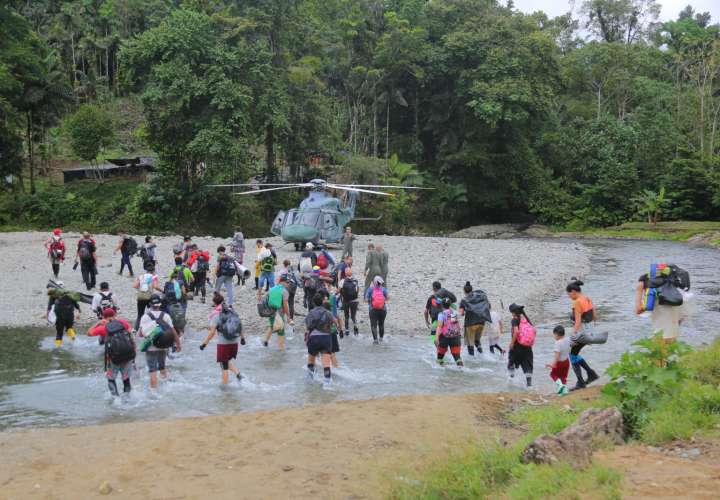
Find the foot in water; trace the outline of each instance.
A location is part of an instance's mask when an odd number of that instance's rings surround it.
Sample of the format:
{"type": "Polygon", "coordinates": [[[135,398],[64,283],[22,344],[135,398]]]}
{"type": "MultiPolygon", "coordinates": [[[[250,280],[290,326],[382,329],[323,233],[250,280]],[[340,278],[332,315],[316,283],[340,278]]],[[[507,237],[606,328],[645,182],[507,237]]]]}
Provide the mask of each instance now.
{"type": "Polygon", "coordinates": [[[74,341],[76,338],[76,334],[74,329],[72,328],[68,328],[67,331],[67,333],[70,338],[70,339],[74,341]]]}
{"type": "Polygon", "coordinates": [[[62,342],[64,342],[60,339],[56,339],[55,342],[55,347],[58,348],[62,346],[62,342]]]}

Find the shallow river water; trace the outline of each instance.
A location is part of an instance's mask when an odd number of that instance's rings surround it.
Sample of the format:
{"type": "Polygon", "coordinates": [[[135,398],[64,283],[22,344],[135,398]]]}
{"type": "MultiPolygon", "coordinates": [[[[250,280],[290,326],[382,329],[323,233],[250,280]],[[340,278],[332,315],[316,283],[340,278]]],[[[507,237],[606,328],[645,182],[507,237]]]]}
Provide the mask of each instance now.
{"type": "MultiPolygon", "coordinates": [[[[325,403],[345,399],[366,399],[397,395],[452,392],[489,392],[526,390],[507,378],[504,360],[487,354],[470,358],[464,354],[467,368],[439,367],[434,360],[434,351],[425,333],[394,335],[390,331],[383,345],[374,346],[368,333],[341,341],[340,368],[334,371],[334,382],[330,388],[323,388],[320,382],[308,383],[304,380],[305,350],[300,333],[289,339],[288,350],[282,354],[275,348],[264,348],[256,335],[240,350],[238,361],[245,378],[241,384],[220,385],[214,345],[202,352],[198,348],[206,332],[189,332],[185,339],[184,350],[169,362],[170,380],[155,392],[150,392],[142,354],[138,357],[132,393],[127,399],[111,399],[101,369],[102,349],[95,340],[82,336],[58,350],[53,349],[52,330],[37,329],[0,329],[0,431],[41,426],[73,425],[196,416],[325,403]]],[[[651,261],[673,262],[691,271],[697,311],[683,327],[682,340],[694,345],[706,343],[720,332],[720,253],[716,250],[668,242],[584,241],[593,250],[592,270],[584,279],[586,292],[595,302],[601,324],[597,326],[610,332],[608,344],[586,348],[582,353],[594,367],[604,369],[638,338],[650,333],[649,319],[633,315],[634,288],[637,277],[646,270],[651,261]]],[[[559,322],[569,326],[570,303],[561,289],[545,298],[541,307],[530,307],[526,310],[539,327],[535,350],[535,391],[550,393],[552,384],[543,365],[551,358],[552,343],[551,328],[559,322]]],[[[501,342],[504,348],[509,338],[505,334],[501,342]]]]}

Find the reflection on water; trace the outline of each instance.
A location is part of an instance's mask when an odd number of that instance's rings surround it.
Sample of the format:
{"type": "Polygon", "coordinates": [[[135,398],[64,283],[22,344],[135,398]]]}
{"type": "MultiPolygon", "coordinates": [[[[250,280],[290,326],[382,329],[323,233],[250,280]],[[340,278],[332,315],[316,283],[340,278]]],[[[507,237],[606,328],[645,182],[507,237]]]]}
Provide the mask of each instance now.
{"type": "MultiPolygon", "coordinates": [[[[0,429],[171,418],[324,403],[342,399],[365,399],[404,394],[458,392],[520,391],[524,389],[508,381],[503,360],[485,354],[475,359],[465,356],[467,368],[439,367],[434,360],[434,350],[424,333],[391,335],[383,345],[374,346],[368,334],[341,341],[340,369],[334,371],[334,382],[330,388],[323,388],[319,380],[309,384],[304,381],[305,355],[301,334],[288,339],[288,352],[264,348],[257,337],[250,338],[249,345],[240,348],[239,364],[246,379],[240,384],[221,387],[213,345],[203,352],[198,349],[205,332],[189,332],[184,343],[184,351],[169,362],[171,378],[154,393],[149,390],[143,355],[139,356],[133,379],[133,391],[128,398],[111,399],[101,370],[102,348],[95,339],[79,336],[77,341],[55,351],[51,329],[0,330],[0,429]]],[[[665,242],[603,242],[587,242],[594,249],[593,270],[585,279],[585,290],[597,305],[602,327],[610,332],[608,344],[586,348],[583,353],[593,366],[604,369],[637,338],[649,333],[649,320],[632,314],[635,280],[654,261],[671,261],[691,271],[698,312],[683,329],[683,340],[697,346],[712,339],[720,324],[719,268],[718,251],[665,242]]],[[[543,365],[551,358],[551,327],[559,322],[569,326],[569,301],[559,289],[558,294],[548,296],[541,310],[529,308],[528,312],[540,326],[535,352],[535,390],[548,393],[552,386],[543,365]]]]}

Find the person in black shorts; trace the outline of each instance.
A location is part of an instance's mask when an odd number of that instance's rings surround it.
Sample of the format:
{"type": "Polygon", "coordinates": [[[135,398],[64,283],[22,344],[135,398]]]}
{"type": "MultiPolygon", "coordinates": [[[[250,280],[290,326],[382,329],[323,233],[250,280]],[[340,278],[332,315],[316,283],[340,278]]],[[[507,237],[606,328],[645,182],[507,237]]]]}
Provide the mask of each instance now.
{"type": "Polygon", "coordinates": [[[524,311],[524,307],[516,304],[510,304],[509,309],[512,315],[511,326],[512,337],[508,349],[508,369],[510,377],[513,378],[517,368],[521,368],[526,378],[527,387],[532,386],[533,360],[534,357],[532,347],[534,340],[534,332],[530,339],[527,332],[534,331],[534,327],[524,311]]]}
{"type": "Polygon", "coordinates": [[[332,339],[331,332],[335,321],[331,313],[323,306],[324,296],[320,294],[316,294],[313,298],[313,309],[309,311],[305,321],[306,326],[305,341],[308,351],[307,377],[310,382],[314,378],[316,358],[321,355],[324,374],[324,384],[329,385],[331,381],[331,369],[332,339]]]}

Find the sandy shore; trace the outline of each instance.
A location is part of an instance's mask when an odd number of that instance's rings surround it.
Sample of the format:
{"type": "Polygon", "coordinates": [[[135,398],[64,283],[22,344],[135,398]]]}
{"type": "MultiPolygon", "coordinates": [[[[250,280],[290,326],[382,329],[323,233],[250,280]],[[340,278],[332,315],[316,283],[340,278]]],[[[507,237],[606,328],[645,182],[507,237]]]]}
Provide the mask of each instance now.
{"type": "MultiPolygon", "coordinates": [[[[394,333],[424,333],[422,311],[434,280],[439,279],[445,286],[459,295],[466,280],[486,290],[497,308],[501,301],[506,306],[513,302],[534,304],[546,293],[559,290],[571,276],[584,274],[589,268],[589,251],[581,245],[537,240],[480,240],[455,238],[360,236],[355,247],[356,266],[364,267],[367,244],[372,241],[383,243],[390,256],[390,274],[388,280],[391,296],[387,327],[394,333]]],[[[0,326],[46,326],[42,316],[46,308],[45,285],[52,274],[43,245],[47,234],[34,232],[0,234],[0,249],[4,257],[0,262],[0,270],[5,286],[0,287],[0,326]]],[[[95,235],[100,260],[98,282],[107,281],[120,301],[122,315],[133,318],[136,310],[133,280],[126,275],[118,276],[120,256],[113,253],[118,237],[110,235],[95,235]]],[[[264,326],[255,311],[255,295],[250,286],[236,287],[235,304],[250,331],[259,332],[264,326]]],[[[171,267],[173,246],[179,241],[180,237],[159,237],[157,241],[161,276],[165,276],[171,267]]],[[[196,301],[188,308],[188,321],[191,329],[205,328],[209,307],[196,301]]],[[[62,266],[60,278],[69,289],[83,290],[80,271],[72,271],[72,257],[62,266]]],[[[193,240],[214,254],[218,245],[227,244],[229,240],[199,236],[193,240]]],[[[300,255],[275,237],[271,241],[278,247],[280,260],[289,258],[296,263],[300,255]]],[[[65,235],[66,243],[73,253],[80,235],[69,233],[65,235]]],[[[246,264],[254,258],[254,239],[248,238],[246,264]]],[[[88,307],[83,307],[83,323],[90,323],[94,318],[88,307]]],[[[134,264],[138,271],[142,261],[135,257],[134,264]]],[[[135,236],[139,243],[144,240],[142,236],[135,236]]]]}
{"type": "Polygon", "coordinates": [[[244,499],[281,499],[290,498],[352,499],[379,498],[386,494],[389,482],[405,471],[457,449],[471,439],[488,440],[513,439],[519,432],[503,425],[503,411],[537,396],[519,395],[476,394],[468,395],[398,397],[367,401],[347,401],[321,406],[161,422],[149,422],[0,433],[0,498],[9,499],[38,498],[42,499],[101,498],[100,487],[106,480],[112,489],[108,497],[147,499],[239,498],[244,499]]]}

